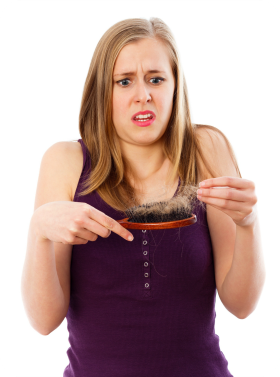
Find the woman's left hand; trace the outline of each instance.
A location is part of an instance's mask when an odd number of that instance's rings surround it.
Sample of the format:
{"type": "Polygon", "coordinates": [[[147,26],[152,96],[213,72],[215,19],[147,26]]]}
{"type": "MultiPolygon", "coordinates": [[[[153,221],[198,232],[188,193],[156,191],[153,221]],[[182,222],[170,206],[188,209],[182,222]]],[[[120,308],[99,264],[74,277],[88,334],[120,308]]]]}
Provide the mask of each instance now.
{"type": "Polygon", "coordinates": [[[232,218],[236,225],[244,227],[252,225],[256,221],[257,215],[256,207],[257,199],[254,182],[242,178],[234,177],[224,176],[221,177],[209,179],[200,182],[200,186],[197,192],[197,198],[209,205],[222,211],[232,218]],[[215,188],[218,187],[222,187],[227,186],[226,188],[215,188]],[[201,184],[205,182],[205,186],[201,184]]]}

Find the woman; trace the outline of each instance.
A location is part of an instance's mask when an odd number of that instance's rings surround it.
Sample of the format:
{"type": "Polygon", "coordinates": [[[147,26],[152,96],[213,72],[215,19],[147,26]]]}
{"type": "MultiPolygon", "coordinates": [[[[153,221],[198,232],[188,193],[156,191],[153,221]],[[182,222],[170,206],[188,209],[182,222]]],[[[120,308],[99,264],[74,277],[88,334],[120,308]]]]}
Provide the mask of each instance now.
{"type": "Polygon", "coordinates": [[[86,80],[81,106],[79,123],[81,138],[78,143],[60,142],[49,148],[43,156],[36,195],[35,210],[30,223],[27,252],[22,278],[22,297],[31,325],[40,333],[46,335],[55,330],[66,317],[68,324],[70,347],[67,352],[70,362],[64,372],[63,377],[119,376],[218,377],[232,376],[228,369],[228,362],[219,347],[219,338],[215,333],[215,307],[216,289],[225,307],[238,318],[245,318],[255,309],[264,284],[265,273],[256,208],[257,201],[254,183],[241,177],[232,148],[224,134],[215,127],[191,124],[186,84],[175,41],[169,28],[158,18],[147,19],[128,19],[117,23],[104,34],[96,47],[86,80]],[[122,219],[127,206],[144,204],[152,197],[169,199],[178,194],[185,184],[201,185],[197,200],[206,204],[206,213],[201,206],[195,206],[198,222],[185,228],[147,231],[124,229],[116,220],[122,219]],[[130,234],[135,238],[127,243],[130,234]]]}

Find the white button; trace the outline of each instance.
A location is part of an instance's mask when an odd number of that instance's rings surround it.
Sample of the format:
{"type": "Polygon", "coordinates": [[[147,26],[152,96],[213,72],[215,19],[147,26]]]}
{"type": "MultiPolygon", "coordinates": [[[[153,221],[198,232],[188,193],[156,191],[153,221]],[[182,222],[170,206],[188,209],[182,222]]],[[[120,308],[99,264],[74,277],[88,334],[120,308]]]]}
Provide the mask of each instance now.
{"type": "Polygon", "coordinates": [[[148,262],[145,262],[144,265],[146,268],[148,266],[148,262]]]}
{"type": "Polygon", "coordinates": [[[144,251],[143,254],[146,255],[147,255],[147,251],[144,251]]]}
{"type": "Polygon", "coordinates": [[[147,232],[145,231],[147,230],[142,230],[143,233],[147,232]]]}
{"type": "Polygon", "coordinates": [[[149,287],[149,283],[145,283],[145,286],[146,288],[149,287]]]}
{"type": "Polygon", "coordinates": [[[146,245],[147,243],[146,239],[145,241],[144,239],[143,244],[146,245]]]}
{"type": "Polygon", "coordinates": [[[148,277],[148,273],[145,273],[144,276],[147,277],[148,277]]]}

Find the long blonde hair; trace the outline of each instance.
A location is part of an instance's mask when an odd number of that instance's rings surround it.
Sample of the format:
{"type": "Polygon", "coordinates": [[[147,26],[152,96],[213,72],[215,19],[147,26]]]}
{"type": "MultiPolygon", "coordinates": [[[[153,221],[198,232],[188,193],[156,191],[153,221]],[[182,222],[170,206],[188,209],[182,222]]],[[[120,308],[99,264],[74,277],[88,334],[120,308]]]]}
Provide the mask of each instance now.
{"type": "Polygon", "coordinates": [[[79,117],[79,129],[81,137],[87,149],[91,159],[91,170],[84,183],[83,190],[77,196],[84,196],[96,190],[102,199],[113,208],[120,211],[124,211],[130,203],[134,205],[140,204],[135,199],[134,190],[127,178],[128,171],[133,174],[128,162],[123,158],[117,134],[112,119],[112,112],[113,70],[118,55],[124,46],[148,38],[154,38],[164,43],[167,48],[175,81],[175,86],[172,112],[164,136],[163,154],[171,161],[172,168],[167,180],[171,182],[179,175],[182,183],[180,187],[187,184],[197,184],[198,175],[197,166],[198,158],[210,178],[219,176],[219,172],[209,166],[202,152],[199,139],[196,130],[201,127],[214,129],[224,137],[238,172],[241,176],[234,154],[229,142],[223,133],[215,127],[204,125],[196,125],[191,123],[190,113],[186,82],[180,60],[175,40],[168,26],[160,18],[152,18],[148,20],[140,18],[133,18],[118,22],[107,30],[98,42],[92,58],[84,87],[79,117]]]}

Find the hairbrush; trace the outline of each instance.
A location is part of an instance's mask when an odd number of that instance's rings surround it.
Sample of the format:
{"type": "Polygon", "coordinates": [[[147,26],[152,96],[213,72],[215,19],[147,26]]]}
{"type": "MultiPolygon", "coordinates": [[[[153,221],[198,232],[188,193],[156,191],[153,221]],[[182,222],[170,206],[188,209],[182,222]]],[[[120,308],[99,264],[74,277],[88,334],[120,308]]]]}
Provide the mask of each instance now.
{"type": "Polygon", "coordinates": [[[197,190],[198,186],[187,185],[182,190],[180,194],[166,201],[152,202],[128,208],[124,213],[125,213],[127,217],[118,221],[124,228],[131,229],[165,229],[182,227],[191,225],[196,223],[197,219],[196,215],[192,213],[197,190]]]}

